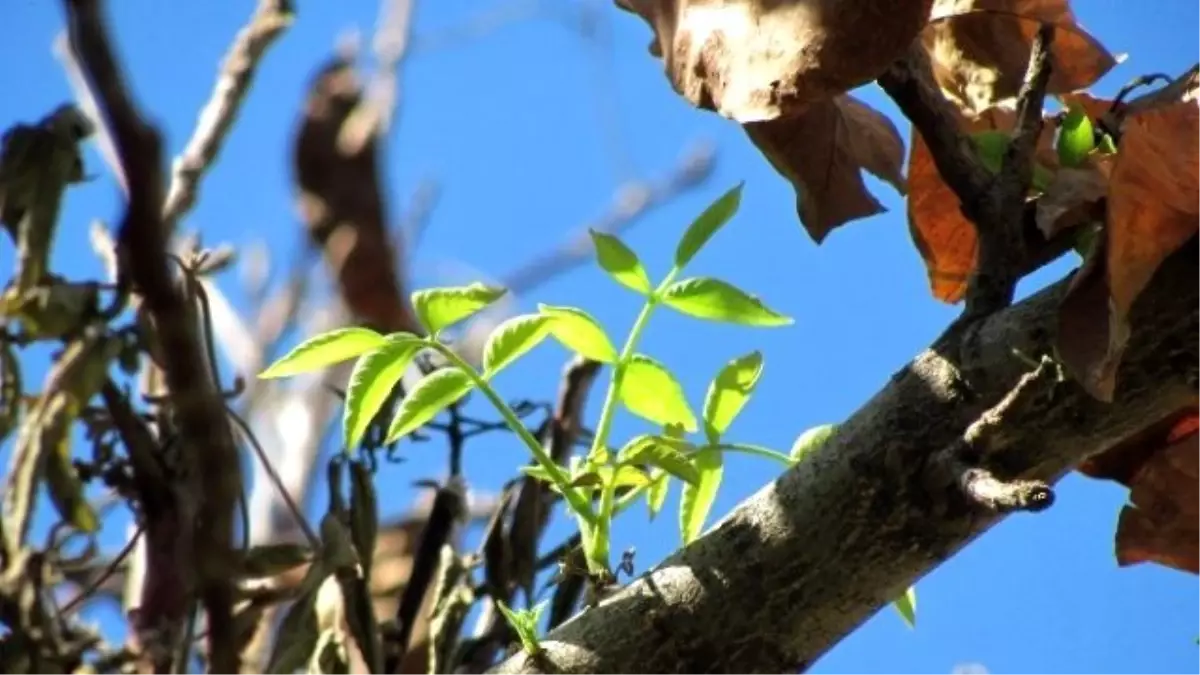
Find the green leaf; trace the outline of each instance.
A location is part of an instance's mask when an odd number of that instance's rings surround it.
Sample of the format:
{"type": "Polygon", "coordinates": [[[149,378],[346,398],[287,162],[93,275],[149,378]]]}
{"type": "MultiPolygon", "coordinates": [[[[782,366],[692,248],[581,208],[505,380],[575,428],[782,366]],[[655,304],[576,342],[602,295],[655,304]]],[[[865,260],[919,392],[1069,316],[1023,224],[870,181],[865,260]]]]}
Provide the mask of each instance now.
{"type": "Polygon", "coordinates": [[[537,629],[541,616],[550,601],[546,600],[528,610],[512,610],[503,601],[497,601],[496,606],[517,635],[522,647],[528,654],[537,655],[541,650],[537,629]]]}
{"type": "Polygon", "coordinates": [[[715,499],[723,474],[723,456],[719,450],[710,448],[700,450],[692,459],[698,474],[698,480],[693,484],[684,483],[680,504],[680,528],[683,545],[691,543],[701,532],[715,499]]]}
{"type": "Polygon", "coordinates": [[[658,467],[688,483],[697,483],[700,478],[699,472],[686,453],[691,451],[693,446],[685,441],[659,436],[639,435],[628,442],[618,453],[618,463],[624,465],[632,465],[647,464],[658,467]]]}
{"type": "Polygon", "coordinates": [[[1011,142],[1011,138],[1008,132],[997,130],[986,130],[977,132],[971,135],[977,154],[985,168],[994,173],[998,173],[1001,169],[1005,155],[1011,142]]]}
{"type": "Polygon", "coordinates": [[[539,312],[543,315],[551,318],[549,329],[552,335],[566,347],[580,354],[586,358],[604,363],[615,363],[619,357],[617,351],[603,329],[596,320],[583,310],[572,307],[539,304],[539,312]]]}
{"type": "Polygon", "coordinates": [[[834,424],[827,424],[811,428],[802,433],[794,442],[790,452],[791,459],[797,463],[822,446],[837,430],[838,426],[834,424]]]}
{"type": "Polygon", "coordinates": [[[52,448],[48,448],[44,461],[44,475],[51,502],[62,519],[81,532],[93,533],[99,530],[99,517],[87,499],[85,493],[85,485],[80,479],[71,458],[69,437],[63,436],[52,448]]]}
{"type": "Polygon", "coordinates": [[[650,521],[653,521],[665,504],[669,489],[670,481],[670,476],[663,470],[655,468],[652,473],[651,478],[652,482],[649,488],[646,492],[646,498],[650,521]]]}
{"type": "Polygon", "coordinates": [[[619,393],[620,401],[634,414],[660,425],[677,424],[690,433],[697,431],[697,422],[680,384],[665,366],[645,355],[635,354],[625,366],[619,393]]]}
{"type": "Polygon", "coordinates": [[[652,289],[647,273],[634,251],[627,246],[616,236],[600,232],[589,228],[589,232],[594,244],[599,265],[616,281],[622,285],[644,295],[649,294],[652,289]]]}
{"type": "Polygon", "coordinates": [[[909,628],[915,628],[916,620],[916,608],[917,604],[915,586],[910,586],[903,595],[897,598],[893,601],[893,605],[909,628]]]}
{"type": "Polygon", "coordinates": [[[320,563],[316,562],[310,568],[301,584],[301,593],[285,615],[276,633],[273,649],[266,669],[266,673],[294,673],[306,663],[313,652],[319,633],[319,627],[316,613],[317,587],[327,574],[320,563]]]}
{"type": "Polygon", "coordinates": [[[711,444],[716,444],[748,400],[762,374],[763,358],[761,352],[755,351],[733,360],[726,364],[710,384],[704,404],[703,415],[706,436],[711,444]]]}
{"type": "Polygon", "coordinates": [[[761,300],[721,280],[708,277],[698,277],[683,280],[673,284],[664,291],[662,298],[664,304],[684,314],[698,318],[757,327],[778,327],[792,324],[794,320],[765,306],[761,300]]]}
{"type": "Polygon", "coordinates": [[[691,223],[678,244],[675,256],[675,265],[678,270],[684,268],[716,232],[727,223],[738,210],[744,183],[739,183],[715,201],[698,217],[691,223]]]}
{"type": "Polygon", "coordinates": [[[258,375],[259,379],[266,379],[284,377],[311,371],[354,358],[383,346],[386,342],[384,336],[365,328],[353,327],[336,330],[316,336],[303,342],[258,375]]]}
{"type": "Polygon", "coordinates": [[[538,313],[513,317],[503,322],[493,330],[485,345],[483,359],[484,373],[495,374],[521,356],[538,345],[549,333],[550,317],[538,313]]]}
{"type": "Polygon", "coordinates": [[[345,452],[349,452],[358,445],[370,424],[391,393],[397,382],[401,379],[414,357],[424,344],[422,340],[410,334],[401,334],[386,337],[386,342],[379,348],[361,357],[357,362],[351,374],[346,392],[346,401],[343,413],[343,440],[345,452]]]}
{"type": "Polygon", "coordinates": [[[1057,142],[1057,151],[1060,162],[1065,167],[1079,167],[1096,146],[1096,141],[1093,125],[1084,108],[1078,104],[1070,104],[1060,126],[1057,142]]]}
{"type": "Polygon", "coordinates": [[[474,283],[467,286],[426,289],[412,293],[412,304],[420,320],[429,332],[433,334],[474,314],[503,296],[507,289],[496,287],[490,287],[480,283],[474,283]]]}
{"type": "Polygon", "coordinates": [[[389,429],[386,442],[391,443],[417,429],[432,419],[445,408],[462,398],[474,387],[469,376],[457,368],[450,367],[438,370],[422,379],[403,399],[389,429]]]}
{"type": "Polygon", "coordinates": [[[240,574],[246,577],[268,577],[275,576],[313,560],[313,552],[307,545],[295,543],[277,543],[254,546],[246,550],[242,559],[240,574]]]}
{"type": "Polygon", "coordinates": [[[651,481],[648,475],[638,467],[630,465],[618,466],[616,471],[610,466],[601,466],[577,475],[571,480],[571,485],[577,487],[599,487],[610,482],[614,484],[615,488],[628,487],[640,487],[649,485],[651,481]]]}

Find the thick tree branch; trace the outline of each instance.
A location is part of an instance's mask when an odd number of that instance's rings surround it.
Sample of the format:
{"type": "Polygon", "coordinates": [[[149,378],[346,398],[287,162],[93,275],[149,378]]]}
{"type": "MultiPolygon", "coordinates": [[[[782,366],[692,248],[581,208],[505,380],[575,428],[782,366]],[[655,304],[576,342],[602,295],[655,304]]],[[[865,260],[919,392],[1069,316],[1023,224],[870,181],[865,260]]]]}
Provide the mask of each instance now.
{"type": "Polygon", "coordinates": [[[154,351],[160,356],[173,416],[181,433],[180,474],[186,478],[189,499],[177,506],[183,510],[178,519],[182,532],[173,533],[180,546],[171,552],[170,560],[179,566],[175,592],[196,590],[208,616],[208,652],[213,672],[235,672],[239,667],[233,630],[233,512],[241,487],[240,461],[221,399],[209,374],[196,318],[170,270],[168,258],[169,222],[165,220],[161,137],[142,119],[131,99],[111,48],[99,0],[66,0],[71,48],[97,96],[106,125],[111,133],[129,189],[128,203],[117,234],[118,260],[142,300],[142,307],[154,324],[154,351]],[[190,578],[192,563],[196,566],[195,578],[190,578]]]}
{"type": "MultiPolygon", "coordinates": [[[[751,672],[790,672],[807,667],[908,586],[999,521],[999,514],[966,497],[944,451],[1029,374],[1029,358],[1052,353],[1057,312],[1068,282],[1062,281],[965,329],[954,327],[900,371],[819,450],[747,501],[700,538],[597,607],[583,613],[543,638],[544,658],[533,660],[520,653],[497,667],[499,672],[751,672]]],[[[1036,405],[1022,405],[983,464],[999,480],[1053,482],[1086,457],[1113,447],[1154,421],[1196,401],[1194,386],[1198,357],[1197,248],[1189,244],[1168,260],[1134,308],[1133,331],[1112,405],[1092,399],[1073,381],[1040,387],[1036,405]]]]}

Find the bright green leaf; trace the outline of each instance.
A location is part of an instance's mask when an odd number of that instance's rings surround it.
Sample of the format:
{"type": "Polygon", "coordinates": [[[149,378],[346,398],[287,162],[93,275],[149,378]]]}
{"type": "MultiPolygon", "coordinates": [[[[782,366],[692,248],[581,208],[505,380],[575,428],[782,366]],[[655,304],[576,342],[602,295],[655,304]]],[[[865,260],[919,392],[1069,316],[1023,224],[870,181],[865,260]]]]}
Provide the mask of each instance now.
{"type": "Polygon", "coordinates": [[[1102,133],[1098,148],[1101,153],[1106,155],[1117,154],[1118,149],[1112,136],[1107,133],[1102,133]]]}
{"type": "Polygon", "coordinates": [[[343,437],[344,449],[348,452],[358,445],[371,422],[409,366],[413,358],[424,344],[422,340],[408,333],[388,337],[384,345],[360,358],[352,371],[346,393],[346,401],[343,413],[343,437]]]}
{"type": "Polygon", "coordinates": [[[517,636],[524,650],[529,654],[534,655],[539,653],[541,649],[537,632],[537,625],[544,610],[548,603],[548,599],[529,610],[511,610],[503,601],[497,601],[496,605],[517,636]]]}
{"type": "Polygon", "coordinates": [[[695,483],[699,481],[699,473],[687,454],[694,447],[685,441],[659,436],[639,435],[628,442],[618,453],[618,463],[623,464],[647,464],[658,467],[688,483],[695,483]]]}
{"type": "Polygon", "coordinates": [[[1084,108],[1077,104],[1071,104],[1068,109],[1062,121],[1057,140],[1057,151],[1060,162],[1065,167],[1079,167],[1096,146],[1095,134],[1092,122],[1084,108]]]}
{"type": "Polygon", "coordinates": [[[539,314],[532,314],[513,317],[503,322],[493,330],[486,343],[484,350],[483,363],[484,371],[489,374],[494,374],[539,344],[549,333],[550,317],[539,314]]]}
{"type": "Polygon", "coordinates": [[[670,481],[670,476],[663,470],[656,468],[652,471],[651,478],[652,482],[646,493],[646,498],[650,521],[653,520],[662,509],[665,504],[669,489],[670,481]]]}
{"type": "Polygon", "coordinates": [[[412,293],[412,304],[420,320],[430,333],[435,333],[474,314],[503,296],[507,289],[496,287],[490,287],[480,283],[474,283],[467,286],[425,289],[412,293]]]}
{"type": "Polygon", "coordinates": [[[1004,158],[1011,143],[1011,137],[1008,132],[999,130],[983,130],[972,134],[971,137],[982,164],[992,173],[999,173],[1003,165],[1004,158]]]}
{"type": "Polygon", "coordinates": [[[794,442],[790,454],[791,459],[797,463],[822,446],[836,432],[838,427],[834,424],[827,424],[811,428],[802,433],[794,442]]]}
{"type": "Polygon", "coordinates": [[[678,244],[675,256],[675,266],[679,269],[684,268],[715,233],[730,220],[739,208],[744,183],[739,183],[715,201],[697,218],[691,223],[678,244]]]}
{"type": "Polygon", "coordinates": [[[332,331],[314,337],[303,342],[257,376],[262,379],[285,377],[311,371],[354,358],[383,346],[387,343],[385,337],[369,329],[358,327],[352,327],[332,331]]]}
{"type": "Polygon", "coordinates": [[[917,602],[915,586],[910,586],[903,595],[897,598],[893,601],[893,605],[909,628],[915,628],[917,602]]]}
{"type": "Polygon", "coordinates": [[[566,347],[589,359],[605,363],[615,363],[618,358],[618,353],[603,329],[596,320],[583,310],[573,307],[540,305],[538,312],[553,319],[549,325],[550,333],[566,347]]]}
{"type": "Polygon", "coordinates": [[[680,505],[680,528],[683,545],[691,543],[701,532],[715,499],[723,474],[723,456],[718,449],[701,449],[693,458],[693,464],[698,474],[698,480],[693,484],[684,483],[680,505]]]}
{"type": "Polygon", "coordinates": [[[753,391],[761,375],[763,367],[763,358],[761,352],[755,351],[733,360],[726,364],[710,384],[706,397],[703,412],[706,436],[711,444],[717,444],[721,436],[739,413],[753,391]]]}
{"type": "Polygon", "coordinates": [[[438,370],[423,378],[402,400],[388,431],[386,442],[391,444],[403,436],[417,429],[432,419],[445,408],[459,400],[472,389],[473,384],[469,376],[457,368],[450,367],[438,370]]]}
{"type": "Polygon", "coordinates": [[[645,355],[635,354],[625,366],[619,393],[620,401],[634,414],[657,424],[679,424],[689,433],[697,431],[697,421],[689,406],[681,385],[665,366],[645,355]]]}
{"type": "Polygon", "coordinates": [[[773,327],[790,325],[794,320],[765,306],[760,299],[718,279],[706,277],[699,277],[682,280],[673,284],[664,291],[661,302],[680,312],[697,318],[760,327],[773,327]]]}
{"type": "Polygon", "coordinates": [[[648,294],[652,288],[646,271],[635,252],[627,246],[616,236],[589,229],[596,251],[598,263],[615,281],[641,294],[648,294]]]}
{"type": "Polygon", "coordinates": [[[607,483],[612,482],[616,488],[627,487],[640,487],[649,485],[651,481],[648,475],[637,467],[630,465],[618,466],[615,474],[612,466],[601,466],[574,476],[571,482],[572,487],[600,487],[607,483]]]}

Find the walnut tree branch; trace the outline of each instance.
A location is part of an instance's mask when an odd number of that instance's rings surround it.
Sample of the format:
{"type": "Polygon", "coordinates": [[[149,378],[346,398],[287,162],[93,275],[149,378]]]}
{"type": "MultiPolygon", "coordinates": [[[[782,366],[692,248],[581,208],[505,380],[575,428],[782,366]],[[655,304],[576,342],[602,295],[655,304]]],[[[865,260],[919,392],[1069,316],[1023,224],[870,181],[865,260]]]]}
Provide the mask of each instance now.
{"type": "MultiPolygon", "coordinates": [[[[980,509],[962,498],[962,487],[941,464],[938,450],[957,442],[964,430],[1011,392],[1028,370],[1028,359],[1013,354],[1052,354],[1059,305],[1069,282],[1062,281],[1015,305],[978,320],[972,332],[952,329],[900,371],[823,446],[733,511],[711,530],[614,595],[543,637],[541,659],[518,654],[496,667],[497,672],[791,672],[808,667],[911,584],[999,521],[1003,514],[980,509]]],[[[1194,403],[1200,345],[1197,247],[1184,246],[1165,263],[1133,309],[1133,330],[1113,403],[1098,402],[1073,381],[1054,386],[1054,402],[1023,414],[1021,425],[1005,426],[1005,447],[999,458],[1009,480],[1035,480],[1050,485],[1085,458],[1123,442],[1156,420],[1194,403]]]]}
{"type": "Polygon", "coordinates": [[[195,311],[188,306],[168,264],[169,222],[165,220],[161,137],[135,109],[111,48],[99,0],[65,0],[71,48],[97,96],[106,126],[110,130],[129,189],[128,201],[118,231],[118,258],[154,325],[153,334],[180,435],[182,471],[195,507],[180,518],[184,532],[179,534],[191,549],[205,554],[173,561],[181,565],[179,583],[188,590],[195,588],[208,616],[210,668],[217,672],[233,672],[239,668],[233,630],[233,512],[241,487],[240,460],[221,398],[208,373],[195,311]]]}

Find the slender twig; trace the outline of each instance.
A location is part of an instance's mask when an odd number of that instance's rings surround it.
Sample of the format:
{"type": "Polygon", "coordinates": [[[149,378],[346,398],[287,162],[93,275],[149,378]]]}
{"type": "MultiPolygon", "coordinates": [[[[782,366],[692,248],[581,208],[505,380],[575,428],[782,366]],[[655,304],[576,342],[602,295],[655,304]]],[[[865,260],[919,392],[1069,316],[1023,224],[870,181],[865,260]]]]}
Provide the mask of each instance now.
{"type": "Polygon", "coordinates": [[[99,590],[118,570],[121,565],[133,550],[145,530],[140,525],[123,547],[102,571],[82,590],[60,608],[59,613],[63,615],[67,615],[99,590]]]}
{"type": "Polygon", "coordinates": [[[969,502],[988,511],[1004,513],[1018,510],[1041,511],[1051,506],[1055,498],[1052,490],[1045,482],[1016,479],[1006,480],[997,477],[989,466],[1002,463],[1002,453],[1009,443],[1007,435],[1021,428],[1022,417],[1051,406],[1046,398],[1063,379],[1061,368],[1049,357],[1043,357],[1033,369],[1026,373],[998,403],[981,414],[966,430],[961,438],[940,456],[969,502]]]}
{"type": "Polygon", "coordinates": [[[224,59],[212,95],[200,114],[197,126],[183,153],[176,160],[173,167],[170,188],[167,194],[162,218],[167,222],[174,222],[184,215],[195,203],[201,177],[214,162],[235,120],[255,75],[258,65],[267,49],[290,23],[293,9],[289,0],[261,0],[251,18],[236,37],[224,59]]]}

